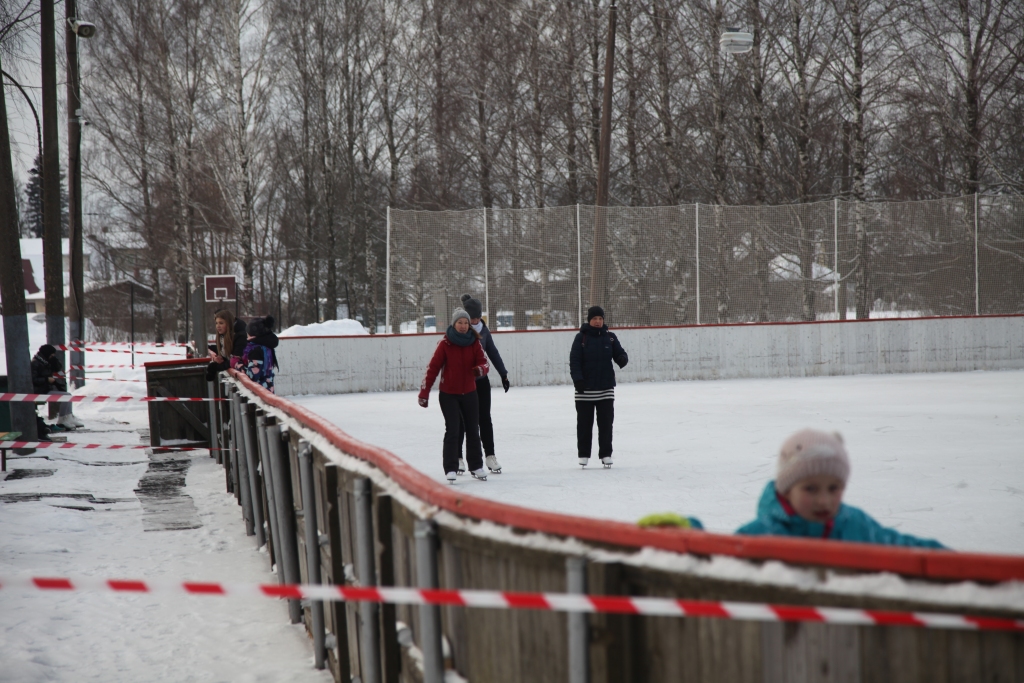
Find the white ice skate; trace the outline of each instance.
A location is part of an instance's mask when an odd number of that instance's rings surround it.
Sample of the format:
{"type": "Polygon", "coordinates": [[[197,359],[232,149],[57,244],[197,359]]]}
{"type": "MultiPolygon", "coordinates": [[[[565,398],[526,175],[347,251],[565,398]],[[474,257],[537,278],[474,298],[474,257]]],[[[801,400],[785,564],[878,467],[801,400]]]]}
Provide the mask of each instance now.
{"type": "Polygon", "coordinates": [[[613,460],[611,456],[603,457],[601,459],[603,465],[606,469],[611,467],[613,463],[613,460]]]}
{"type": "Polygon", "coordinates": [[[449,484],[454,484],[456,480],[456,474],[453,470],[453,472],[447,472],[445,476],[449,484]]]}
{"type": "Polygon", "coordinates": [[[458,463],[457,474],[462,476],[467,470],[467,466],[466,462],[464,458],[460,458],[458,463]]]}
{"type": "Polygon", "coordinates": [[[84,423],[77,423],[73,415],[64,415],[59,417],[56,423],[57,424],[62,427],[69,430],[73,430],[82,425],[84,423]]]}
{"type": "Polygon", "coordinates": [[[589,461],[589,458],[585,458],[581,457],[578,460],[579,465],[584,468],[588,465],[589,461]]]}
{"type": "Polygon", "coordinates": [[[496,474],[501,473],[502,468],[495,455],[487,455],[486,458],[486,466],[491,472],[496,474]]]}
{"type": "Polygon", "coordinates": [[[487,481],[487,472],[485,468],[481,467],[481,468],[477,470],[471,471],[471,475],[475,478],[482,481],[487,481]]]}

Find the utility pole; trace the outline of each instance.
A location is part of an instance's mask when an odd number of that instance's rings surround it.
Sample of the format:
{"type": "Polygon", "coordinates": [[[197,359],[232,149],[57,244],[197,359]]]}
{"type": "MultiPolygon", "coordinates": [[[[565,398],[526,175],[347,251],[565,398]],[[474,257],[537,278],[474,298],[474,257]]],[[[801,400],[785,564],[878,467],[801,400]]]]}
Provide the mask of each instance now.
{"type": "MultiPolygon", "coordinates": [[[[0,69],[0,298],[2,305],[5,355],[7,364],[8,384],[6,391],[18,393],[32,393],[29,343],[16,198],[2,69],[0,69]]],[[[13,430],[22,433],[23,440],[36,440],[35,405],[29,403],[13,402],[9,404],[13,430]]]]}
{"type": "Polygon", "coordinates": [[[590,295],[591,305],[605,305],[607,281],[607,217],[605,208],[608,202],[610,162],[612,90],[613,79],[617,8],[614,0],[612,0],[609,10],[609,19],[606,52],[602,112],[599,147],[599,164],[597,184],[595,220],[590,295]]]}
{"type": "MultiPolygon", "coordinates": [[[[81,141],[82,119],[80,88],[80,72],[78,60],[78,33],[73,22],[77,21],[77,0],[65,0],[66,17],[65,30],[67,61],[67,82],[69,217],[68,227],[70,260],[69,276],[70,282],[69,310],[70,336],[73,341],[85,343],[84,306],[83,241],[83,221],[81,185],[81,141]]],[[[71,354],[71,365],[84,365],[84,352],[74,350],[71,354]]],[[[84,386],[84,371],[67,373],[69,380],[74,374],[76,387],[84,386]]]]}
{"type": "MultiPolygon", "coordinates": [[[[58,106],[56,88],[56,67],[54,11],[52,2],[45,1],[40,3],[43,136],[42,174],[44,281],[47,342],[58,347],[65,344],[65,325],[61,215],[58,122],[58,106]]],[[[63,365],[64,352],[57,351],[63,365]]]]}

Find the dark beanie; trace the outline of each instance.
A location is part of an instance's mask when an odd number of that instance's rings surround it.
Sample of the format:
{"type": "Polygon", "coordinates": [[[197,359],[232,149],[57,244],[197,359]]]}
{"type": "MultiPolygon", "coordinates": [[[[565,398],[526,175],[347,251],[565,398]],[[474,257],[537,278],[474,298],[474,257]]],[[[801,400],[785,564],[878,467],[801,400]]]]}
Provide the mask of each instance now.
{"type": "Polygon", "coordinates": [[[44,359],[56,354],[57,352],[56,348],[49,344],[45,344],[40,346],[38,350],[38,354],[44,359]]]}
{"type": "Polygon", "coordinates": [[[461,298],[464,310],[468,313],[471,319],[482,318],[482,305],[480,301],[468,294],[464,294],[461,298]]]}
{"type": "Polygon", "coordinates": [[[605,316],[603,308],[595,305],[589,308],[587,312],[587,322],[589,323],[590,320],[596,316],[601,316],[602,318],[605,316]]]}
{"type": "Polygon", "coordinates": [[[271,316],[267,316],[266,318],[255,318],[248,323],[246,330],[247,335],[253,337],[257,337],[273,330],[275,319],[271,316]]]}

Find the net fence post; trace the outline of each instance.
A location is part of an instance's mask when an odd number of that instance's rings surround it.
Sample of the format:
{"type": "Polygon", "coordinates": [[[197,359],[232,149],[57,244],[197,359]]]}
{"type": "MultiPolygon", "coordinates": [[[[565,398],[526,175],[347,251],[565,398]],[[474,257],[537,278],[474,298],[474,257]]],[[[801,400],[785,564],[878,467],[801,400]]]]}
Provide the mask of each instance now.
{"type": "Polygon", "coordinates": [[[488,237],[487,233],[488,225],[487,213],[488,209],[484,206],[483,211],[483,227],[484,267],[485,309],[489,317],[493,320],[496,319],[491,314],[489,302],[489,265],[488,242],[488,237]]]}
{"type": "Polygon", "coordinates": [[[838,196],[834,200],[834,271],[833,275],[834,287],[834,305],[837,322],[840,318],[839,313],[839,257],[838,234],[838,196]]]}
{"type": "Polygon", "coordinates": [[[582,276],[581,253],[580,215],[580,205],[577,203],[575,207],[576,230],[577,244],[577,283],[578,305],[578,327],[582,326],[583,311],[582,302],[582,276]]]}
{"type": "Polygon", "coordinates": [[[696,319],[697,325],[701,325],[700,290],[700,258],[699,251],[700,245],[699,222],[699,203],[695,203],[695,231],[696,283],[696,319]]]}
{"type": "Polygon", "coordinates": [[[974,268],[975,302],[975,315],[980,315],[980,298],[979,275],[979,197],[977,191],[974,196],[974,268]]]}
{"type": "Polygon", "coordinates": [[[391,333],[391,309],[390,305],[391,291],[391,231],[390,206],[388,206],[386,212],[386,272],[385,295],[385,334],[391,333]]]}

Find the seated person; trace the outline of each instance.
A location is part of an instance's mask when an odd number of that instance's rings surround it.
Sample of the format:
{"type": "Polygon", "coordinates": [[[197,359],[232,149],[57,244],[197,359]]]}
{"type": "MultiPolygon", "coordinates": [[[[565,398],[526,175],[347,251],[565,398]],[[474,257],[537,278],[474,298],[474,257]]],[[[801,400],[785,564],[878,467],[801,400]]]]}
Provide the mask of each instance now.
{"type": "MultiPolygon", "coordinates": [[[[55,347],[49,344],[40,345],[38,352],[31,360],[31,372],[34,392],[38,394],[68,394],[65,376],[55,347]]],[[[72,403],[68,402],[59,402],[57,426],[66,430],[72,430],[85,424],[72,414],[72,403]]]]}
{"type": "Polygon", "coordinates": [[[848,455],[839,434],[806,429],[794,434],[785,441],[780,450],[776,480],[768,483],[759,500],[756,519],[737,530],[737,534],[790,536],[928,548],[945,548],[935,540],[918,538],[884,527],[862,510],[842,503],[842,498],[850,472],[848,455]]]}

